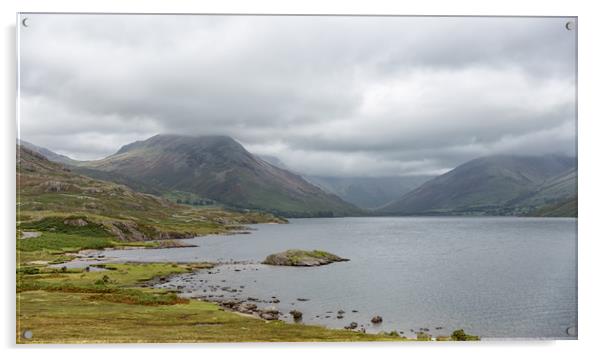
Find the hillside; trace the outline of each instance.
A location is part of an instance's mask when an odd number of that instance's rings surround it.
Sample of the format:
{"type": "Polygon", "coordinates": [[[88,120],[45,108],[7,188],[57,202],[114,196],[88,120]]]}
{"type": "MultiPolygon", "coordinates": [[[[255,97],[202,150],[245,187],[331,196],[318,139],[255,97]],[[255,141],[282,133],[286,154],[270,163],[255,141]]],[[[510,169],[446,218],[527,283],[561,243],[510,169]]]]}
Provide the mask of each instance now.
{"type": "Polygon", "coordinates": [[[540,157],[530,156],[494,156],[475,159],[431,180],[392,203],[377,211],[382,214],[414,215],[522,215],[544,206],[560,202],[576,195],[576,160],[573,158],[549,155],[540,157]]]}
{"type": "Polygon", "coordinates": [[[94,179],[77,174],[57,163],[49,161],[43,156],[26,148],[17,146],[17,218],[19,230],[31,229],[38,232],[55,232],[78,229],[77,226],[98,228],[96,233],[122,241],[139,241],[157,239],[182,238],[211,233],[218,233],[237,228],[243,224],[261,222],[277,222],[281,220],[266,214],[229,212],[215,209],[197,209],[175,204],[165,199],[151,195],[139,193],[123,185],[94,179]],[[67,230],[69,223],[64,222],[72,222],[74,226],[67,230]],[[48,230],[54,226],[54,231],[48,230]]]}
{"type": "Polygon", "coordinates": [[[577,197],[573,197],[565,201],[559,203],[547,205],[527,214],[528,216],[537,217],[577,217],[578,213],[578,206],[577,197]]]}
{"type": "Polygon", "coordinates": [[[306,181],[300,176],[272,165],[250,153],[241,145],[231,138],[223,136],[198,136],[157,135],[147,140],[137,142],[124,146],[115,154],[101,160],[78,163],[80,168],[108,173],[121,178],[124,184],[128,184],[127,180],[132,180],[168,195],[174,191],[191,193],[237,208],[259,209],[291,217],[328,216],[338,216],[358,214],[360,210],[332,194],[327,193],[306,181]]]}

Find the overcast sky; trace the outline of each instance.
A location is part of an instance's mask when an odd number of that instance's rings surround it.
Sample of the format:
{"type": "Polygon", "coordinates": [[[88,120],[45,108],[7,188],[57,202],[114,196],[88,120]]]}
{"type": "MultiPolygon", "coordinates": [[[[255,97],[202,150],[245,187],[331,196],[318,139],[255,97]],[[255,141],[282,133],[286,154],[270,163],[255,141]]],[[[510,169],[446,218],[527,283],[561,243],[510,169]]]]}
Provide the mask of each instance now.
{"type": "Polygon", "coordinates": [[[20,26],[20,138],[77,159],[97,159],[111,154],[127,143],[162,133],[197,135],[220,134],[232,136],[253,153],[276,156],[292,169],[308,174],[339,176],[384,176],[441,173],[475,157],[499,153],[542,154],[549,153],[574,154],[576,137],[575,96],[576,77],[575,68],[576,32],[565,29],[566,18],[425,18],[403,17],[290,17],[138,15],[39,15],[26,15],[28,27],[20,26]]]}

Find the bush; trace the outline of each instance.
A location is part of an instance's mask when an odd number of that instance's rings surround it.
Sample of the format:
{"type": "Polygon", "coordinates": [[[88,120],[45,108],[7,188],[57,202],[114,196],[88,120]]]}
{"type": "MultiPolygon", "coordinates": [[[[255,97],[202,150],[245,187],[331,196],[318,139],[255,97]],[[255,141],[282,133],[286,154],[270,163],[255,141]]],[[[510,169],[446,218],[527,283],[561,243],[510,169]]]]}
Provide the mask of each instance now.
{"type": "Polygon", "coordinates": [[[95,285],[105,285],[111,282],[109,276],[105,275],[103,277],[95,282],[95,285]]]}
{"type": "Polygon", "coordinates": [[[459,329],[461,330],[455,330],[452,334],[451,336],[452,340],[457,341],[466,341],[466,335],[463,329],[459,329]]]}
{"type": "Polygon", "coordinates": [[[469,335],[465,333],[463,329],[459,329],[454,331],[451,336],[451,339],[455,341],[474,341],[479,340],[481,339],[477,336],[469,335]]]}

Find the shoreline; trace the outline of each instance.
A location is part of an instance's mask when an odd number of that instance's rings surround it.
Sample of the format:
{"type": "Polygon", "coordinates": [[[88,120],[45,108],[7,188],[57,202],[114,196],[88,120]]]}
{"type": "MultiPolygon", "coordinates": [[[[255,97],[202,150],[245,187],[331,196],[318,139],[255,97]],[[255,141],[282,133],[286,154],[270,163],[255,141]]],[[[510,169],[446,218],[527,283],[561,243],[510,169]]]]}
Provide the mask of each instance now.
{"type": "MultiPolygon", "coordinates": [[[[307,323],[288,318],[287,312],[278,311],[277,317],[263,318],[261,309],[250,311],[239,311],[238,306],[248,303],[272,304],[269,299],[257,299],[249,296],[238,298],[228,298],[223,295],[187,297],[183,289],[178,286],[170,287],[157,287],[175,277],[192,273],[190,272],[182,272],[144,282],[137,285],[143,288],[150,288],[159,290],[166,289],[175,293],[182,299],[193,300],[213,304],[226,311],[234,314],[267,322],[275,320],[294,326],[299,325],[320,327],[335,331],[350,331],[374,336],[385,335],[393,333],[404,339],[414,339],[429,337],[426,339],[448,338],[449,336],[440,335],[436,337],[430,334],[440,329],[432,327],[431,329],[425,328],[408,329],[407,334],[402,331],[371,330],[366,328],[371,324],[367,322],[360,324],[352,321],[357,327],[336,327],[331,325],[319,323],[307,323]],[[234,299],[239,300],[235,306],[228,307],[229,302],[234,299]]],[[[120,264],[129,265],[152,264],[175,264],[180,265],[195,264],[199,261],[161,261],[153,260],[137,261],[115,258],[105,258],[102,252],[106,251],[156,249],[184,248],[198,247],[198,245],[153,247],[137,246],[114,247],[92,250],[83,250],[75,254],[79,259],[53,266],[59,267],[74,263],[82,263],[81,268],[86,266],[102,269],[105,264],[120,264]],[[96,254],[102,256],[87,262],[85,255],[96,254]]],[[[222,261],[202,262],[212,265],[206,269],[213,269],[222,266],[234,266],[261,265],[262,261],[230,261],[222,261]]],[[[180,238],[185,239],[204,238],[214,236],[233,236],[241,233],[241,231],[221,232],[217,234],[211,234],[194,237],[180,238]]],[[[249,234],[257,228],[247,229],[244,234],[249,234]]],[[[334,314],[331,321],[335,321],[338,315],[334,314]]],[[[332,316],[327,316],[327,311],[323,316],[327,318],[332,316]]],[[[219,271],[208,274],[219,274],[219,271]]],[[[281,224],[279,223],[265,223],[269,224],[281,224]]],[[[271,309],[277,308],[272,305],[271,309]]],[[[277,300],[276,304],[281,303],[277,300]]]]}

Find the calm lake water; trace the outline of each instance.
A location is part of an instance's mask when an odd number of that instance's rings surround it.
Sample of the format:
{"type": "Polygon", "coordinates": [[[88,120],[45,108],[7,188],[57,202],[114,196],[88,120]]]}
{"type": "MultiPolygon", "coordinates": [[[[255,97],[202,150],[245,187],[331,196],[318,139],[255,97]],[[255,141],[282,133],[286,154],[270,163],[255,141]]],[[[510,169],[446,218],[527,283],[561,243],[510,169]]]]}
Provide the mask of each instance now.
{"type": "Polygon", "coordinates": [[[261,224],[253,226],[252,234],[202,237],[186,241],[198,246],[191,248],[109,251],[100,253],[111,259],[133,261],[171,261],[184,262],[207,261],[246,261],[246,264],[223,264],[211,270],[178,276],[159,286],[178,287],[186,297],[203,297],[220,294],[225,297],[271,299],[275,296],[280,302],[262,304],[277,306],[283,313],[295,308],[303,312],[303,323],[340,328],[354,321],[371,331],[403,331],[406,336],[413,336],[421,328],[426,328],[433,336],[449,334],[459,328],[486,338],[574,338],[567,330],[575,331],[577,324],[577,298],[576,219],[550,218],[480,218],[370,217],[366,218],[295,219],[286,225],[261,224]],[[257,264],[269,254],[293,248],[327,250],[351,261],[311,268],[276,267],[257,264]],[[383,317],[383,324],[373,325],[369,321],[375,314],[383,317]],[[343,319],[337,319],[337,310],[344,310],[343,319]]]}

